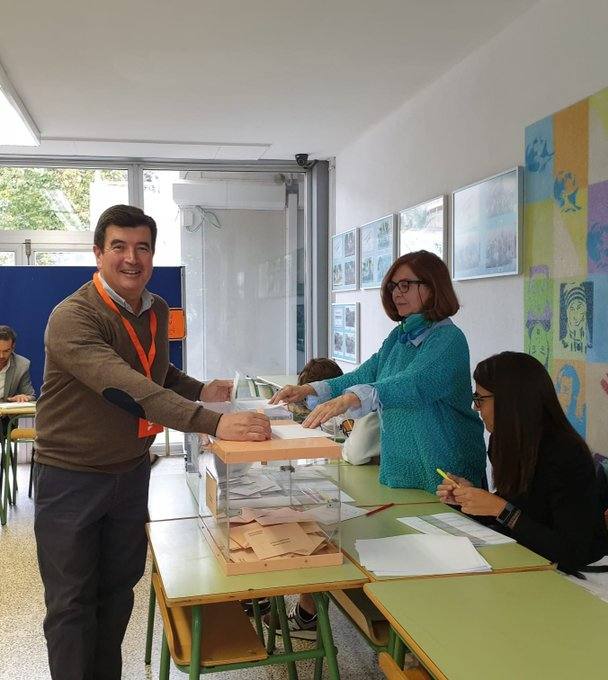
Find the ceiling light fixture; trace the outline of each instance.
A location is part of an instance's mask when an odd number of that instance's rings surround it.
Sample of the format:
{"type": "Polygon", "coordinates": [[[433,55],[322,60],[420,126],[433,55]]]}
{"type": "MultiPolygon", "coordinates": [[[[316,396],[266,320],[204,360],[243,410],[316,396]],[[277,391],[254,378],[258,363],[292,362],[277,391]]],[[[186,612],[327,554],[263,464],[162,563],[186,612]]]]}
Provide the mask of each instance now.
{"type": "Polygon", "coordinates": [[[28,112],[0,63],[0,145],[21,146],[40,146],[40,132],[28,112]]]}

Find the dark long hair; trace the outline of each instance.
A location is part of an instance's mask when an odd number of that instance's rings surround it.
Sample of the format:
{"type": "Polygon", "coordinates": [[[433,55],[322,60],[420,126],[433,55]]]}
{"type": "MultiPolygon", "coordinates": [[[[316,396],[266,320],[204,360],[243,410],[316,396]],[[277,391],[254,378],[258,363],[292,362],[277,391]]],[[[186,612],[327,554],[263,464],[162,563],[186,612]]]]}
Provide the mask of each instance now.
{"type": "Polygon", "coordinates": [[[494,422],[490,451],[495,486],[499,495],[508,498],[524,492],[529,488],[536,468],[541,437],[547,432],[572,441],[581,451],[591,455],[586,444],[567,419],[557,397],[551,378],[542,364],[531,355],[515,352],[503,352],[479,362],[473,374],[476,383],[494,395],[494,422]]]}

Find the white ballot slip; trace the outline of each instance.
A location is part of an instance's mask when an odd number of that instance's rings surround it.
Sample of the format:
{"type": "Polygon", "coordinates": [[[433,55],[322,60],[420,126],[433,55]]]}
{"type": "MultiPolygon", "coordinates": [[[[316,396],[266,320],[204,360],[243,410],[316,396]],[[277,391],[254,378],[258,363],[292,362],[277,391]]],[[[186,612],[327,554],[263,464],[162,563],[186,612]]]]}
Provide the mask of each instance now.
{"type": "Polygon", "coordinates": [[[385,538],[357,540],[355,544],[361,565],[378,576],[419,576],[464,573],[484,572],[491,571],[490,565],[476,550],[469,539],[465,537],[413,534],[385,538]]]}
{"type": "Polygon", "coordinates": [[[302,427],[300,424],[294,423],[295,424],[272,426],[272,438],[279,439],[295,439],[317,437],[324,437],[329,438],[331,435],[319,429],[307,428],[302,427]]]}
{"type": "Polygon", "coordinates": [[[462,536],[469,538],[472,544],[478,547],[516,542],[514,538],[506,536],[483,525],[463,515],[451,512],[430,515],[397,518],[400,522],[415,529],[420,532],[426,534],[462,536]]]}

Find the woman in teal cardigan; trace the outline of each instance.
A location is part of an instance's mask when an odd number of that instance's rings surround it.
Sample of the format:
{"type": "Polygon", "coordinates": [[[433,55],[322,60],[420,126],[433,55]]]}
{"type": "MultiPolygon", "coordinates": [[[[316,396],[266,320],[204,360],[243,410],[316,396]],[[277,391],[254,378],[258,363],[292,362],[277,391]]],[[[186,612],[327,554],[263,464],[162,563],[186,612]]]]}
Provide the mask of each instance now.
{"type": "Polygon", "coordinates": [[[301,386],[287,386],[276,394],[273,401],[297,402],[315,394],[320,402],[302,424],[306,427],[315,427],[335,416],[348,412],[353,417],[360,417],[373,410],[377,410],[380,420],[380,482],[391,487],[418,488],[434,492],[438,481],[436,467],[448,469],[461,476],[481,482],[485,471],[485,450],[482,422],[471,406],[471,385],[468,344],[463,333],[449,318],[459,310],[459,304],[446,265],[438,256],[426,251],[417,251],[398,257],[384,277],[381,290],[382,304],[388,316],[398,323],[375,354],[353,371],[337,378],[301,386]]]}

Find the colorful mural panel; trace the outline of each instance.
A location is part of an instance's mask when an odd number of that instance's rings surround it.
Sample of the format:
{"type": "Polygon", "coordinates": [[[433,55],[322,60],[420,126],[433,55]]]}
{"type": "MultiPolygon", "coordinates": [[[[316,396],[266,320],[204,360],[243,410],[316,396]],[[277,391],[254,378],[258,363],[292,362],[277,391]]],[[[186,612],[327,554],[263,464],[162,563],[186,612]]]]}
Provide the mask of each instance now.
{"type": "Polygon", "coordinates": [[[524,289],[524,348],[546,366],[553,378],[558,396],[568,418],[578,432],[585,437],[593,451],[608,455],[608,278],[608,88],[593,96],[529,126],[525,134],[525,192],[524,259],[526,279],[524,289]]]}

